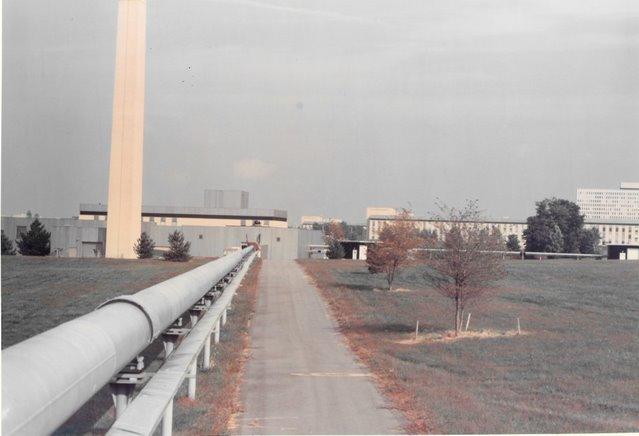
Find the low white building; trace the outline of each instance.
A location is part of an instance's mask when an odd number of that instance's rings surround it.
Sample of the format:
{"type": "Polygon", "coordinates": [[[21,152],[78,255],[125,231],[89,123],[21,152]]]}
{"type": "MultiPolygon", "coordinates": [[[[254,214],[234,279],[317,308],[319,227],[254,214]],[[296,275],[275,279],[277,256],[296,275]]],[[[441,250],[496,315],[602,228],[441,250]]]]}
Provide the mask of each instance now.
{"type": "MultiPolygon", "coordinates": [[[[639,244],[639,221],[617,220],[585,219],[584,228],[596,228],[599,232],[601,245],[606,247],[609,258],[633,259],[638,256],[637,251],[639,244]]],[[[512,234],[517,236],[522,247],[526,244],[522,234],[527,227],[527,220],[495,219],[488,219],[477,222],[489,229],[497,229],[505,239],[512,234]]],[[[370,240],[377,240],[384,225],[389,224],[397,219],[397,215],[368,216],[368,236],[370,240]]],[[[418,231],[435,231],[439,234],[441,229],[447,227],[447,222],[430,218],[409,217],[418,231]]]]}
{"type": "Polygon", "coordinates": [[[320,215],[305,215],[301,216],[300,223],[300,228],[307,229],[312,229],[315,224],[327,224],[333,222],[341,224],[342,220],[338,218],[327,218],[320,215]]]}

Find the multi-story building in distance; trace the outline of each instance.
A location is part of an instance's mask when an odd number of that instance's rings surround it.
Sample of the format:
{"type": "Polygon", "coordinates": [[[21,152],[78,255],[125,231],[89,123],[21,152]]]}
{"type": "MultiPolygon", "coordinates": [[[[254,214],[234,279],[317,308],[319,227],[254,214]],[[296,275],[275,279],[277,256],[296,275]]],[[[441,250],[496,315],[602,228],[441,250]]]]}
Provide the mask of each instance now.
{"type": "Polygon", "coordinates": [[[333,222],[341,224],[342,220],[338,218],[327,218],[322,216],[316,215],[305,215],[300,217],[300,228],[307,229],[312,229],[315,224],[327,224],[333,222]]]}
{"type": "Polygon", "coordinates": [[[639,183],[634,183],[622,182],[619,189],[577,189],[577,203],[585,217],[586,221],[597,220],[639,222],[639,183]]]}

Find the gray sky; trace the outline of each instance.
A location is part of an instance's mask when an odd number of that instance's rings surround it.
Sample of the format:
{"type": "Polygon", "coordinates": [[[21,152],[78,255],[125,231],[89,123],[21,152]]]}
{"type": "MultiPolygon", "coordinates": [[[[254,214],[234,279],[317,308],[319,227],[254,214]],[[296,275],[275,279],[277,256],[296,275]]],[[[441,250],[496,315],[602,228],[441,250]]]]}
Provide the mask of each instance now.
{"type": "MultiPolygon", "coordinates": [[[[287,209],[293,225],[301,214],[322,214],[362,223],[366,205],[411,206],[420,215],[433,211],[436,196],[452,206],[476,197],[488,216],[525,217],[533,211],[534,201],[552,195],[574,200],[577,187],[617,187],[621,180],[639,180],[639,1],[583,0],[548,1],[354,0],[149,0],[144,181],[144,203],[160,205],[201,205],[204,188],[247,189],[251,194],[251,206],[287,209]]],[[[116,0],[3,0],[2,214],[12,214],[30,209],[44,216],[69,216],[77,214],[79,202],[106,202],[107,192],[117,9],[116,0]]]]}

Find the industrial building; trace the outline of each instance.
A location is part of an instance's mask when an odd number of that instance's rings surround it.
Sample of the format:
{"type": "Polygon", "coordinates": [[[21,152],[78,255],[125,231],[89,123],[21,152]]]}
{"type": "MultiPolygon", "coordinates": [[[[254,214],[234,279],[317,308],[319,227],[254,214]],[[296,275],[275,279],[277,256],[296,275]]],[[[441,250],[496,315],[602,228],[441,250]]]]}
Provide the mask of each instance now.
{"type": "MultiPolygon", "coordinates": [[[[267,259],[288,260],[308,257],[308,245],[323,244],[323,235],[321,231],[292,228],[250,226],[229,226],[179,225],[170,223],[141,222],[142,231],[147,232],[156,243],[156,250],[162,251],[168,248],[168,235],[176,230],[183,231],[186,240],[191,243],[190,254],[194,256],[215,257],[222,256],[227,249],[238,247],[246,240],[261,242],[262,256],[267,259]]],[[[63,257],[103,257],[105,253],[107,226],[106,220],[91,220],[72,218],[38,218],[51,234],[51,255],[63,257]]],[[[14,240],[27,231],[34,218],[22,217],[2,217],[2,229],[7,237],[14,240]]]]}
{"type": "MultiPolygon", "coordinates": [[[[191,244],[190,255],[209,257],[222,256],[228,248],[239,247],[243,241],[260,241],[263,258],[285,260],[308,257],[308,245],[323,243],[323,233],[317,230],[288,228],[287,211],[274,209],[250,209],[248,191],[206,190],[204,194],[204,207],[146,206],[142,206],[141,221],[141,231],[146,232],[155,241],[157,251],[168,250],[168,235],[176,230],[180,230],[191,244]]],[[[78,218],[39,218],[51,235],[51,254],[62,257],[102,257],[106,254],[107,232],[107,216],[108,206],[103,204],[81,204],[78,218]]],[[[2,230],[13,241],[27,231],[34,218],[24,216],[2,217],[2,230]]]]}
{"type": "MultiPolygon", "coordinates": [[[[159,225],[220,227],[231,226],[247,226],[288,228],[287,212],[283,210],[271,209],[249,209],[249,193],[245,191],[213,190],[207,189],[204,193],[204,207],[147,206],[142,205],[141,221],[155,223],[159,225]]],[[[80,204],[79,220],[106,220],[108,206],[103,204],[80,204]]]]}

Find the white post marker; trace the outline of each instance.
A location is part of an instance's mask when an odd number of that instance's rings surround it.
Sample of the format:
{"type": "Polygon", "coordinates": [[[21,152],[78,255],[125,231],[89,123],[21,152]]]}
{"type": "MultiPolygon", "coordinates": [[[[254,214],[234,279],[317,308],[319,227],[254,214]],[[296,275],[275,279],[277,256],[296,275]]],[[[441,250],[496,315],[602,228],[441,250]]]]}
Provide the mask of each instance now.
{"type": "Polygon", "coordinates": [[[469,324],[471,316],[471,312],[469,312],[466,323],[465,327],[465,331],[468,331],[469,324]]]}
{"type": "Polygon", "coordinates": [[[194,360],[189,370],[188,376],[188,399],[195,400],[196,390],[197,365],[197,360],[194,360]]]}
{"type": "Polygon", "coordinates": [[[518,333],[516,334],[520,335],[521,334],[520,323],[520,319],[521,318],[517,317],[517,329],[518,333]]]}
{"type": "Polygon", "coordinates": [[[415,341],[417,341],[418,337],[419,329],[419,321],[416,321],[415,337],[415,341]]]}

